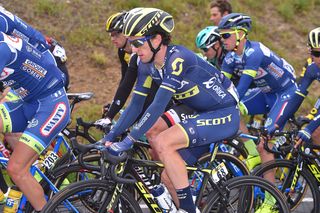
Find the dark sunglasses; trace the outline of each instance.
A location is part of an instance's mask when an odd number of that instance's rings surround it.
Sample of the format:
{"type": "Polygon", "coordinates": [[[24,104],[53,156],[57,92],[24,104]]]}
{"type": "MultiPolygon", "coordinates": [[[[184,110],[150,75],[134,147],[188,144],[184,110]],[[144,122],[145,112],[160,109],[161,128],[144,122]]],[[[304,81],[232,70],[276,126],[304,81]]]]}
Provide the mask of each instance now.
{"type": "Polygon", "coordinates": [[[236,33],[236,31],[231,31],[233,32],[220,33],[220,34],[223,39],[227,39],[231,37],[231,33],[232,34],[236,33]]]}
{"type": "Polygon", "coordinates": [[[207,52],[208,52],[209,48],[201,48],[202,51],[207,52]]]}
{"type": "Polygon", "coordinates": [[[142,46],[146,41],[154,37],[153,35],[151,36],[146,36],[143,38],[131,40],[128,40],[131,45],[136,48],[138,48],[142,46]]]}
{"type": "Polygon", "coordinates": [[[312,49],[311,54],[311,55],[318,58],[319,56],[320,58],[320,51],[313,51],[312,49]]]}

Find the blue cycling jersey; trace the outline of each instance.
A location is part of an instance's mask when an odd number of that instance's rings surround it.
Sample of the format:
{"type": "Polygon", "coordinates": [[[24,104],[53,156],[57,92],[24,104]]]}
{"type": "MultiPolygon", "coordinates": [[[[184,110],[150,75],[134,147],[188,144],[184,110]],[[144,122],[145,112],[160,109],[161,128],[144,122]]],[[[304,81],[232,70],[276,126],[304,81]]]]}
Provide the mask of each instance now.
{"type": "Polygon", "coordinates": [[[47,43],[45,38],[42,33],[41,33],[26,23],[18,17],[14,15],[0,6],[0,31],[5,33],[9,35],[14,35],[28,42],[41,51],[44,51],[50,48],[50,45],[47,43]]]}
{"type": "Polygon", "coordinates": [[[242,70],[240,81],[237,87],[238,92],[241,100],[243,98],[252,81],[254,82],[256,86],[260,88],[262,92],[267,93],[272,92],[272,93],[283,90],[289,87],[294,84],[295,80],[294,70],[290,64],[286,62],[283,58],[278,57],[275,53],[261,43],[247,40],[243,54],[244,55],[239,56],[233,51],[228,53],[225,58],[222,65],[222,71],[230,78],[234,72],[234,70],[242,70]]]}
{"type": "Polygon", "coordinates": [[[111,132],[109,139],[113,139],[131,125],[134,119],[130,117],[138,115],[142,106],[144,99],[150,91],[150,85],[153,80],[160,86],[155,97],[153,102],[143,115],[139,123],[134,128],[130,135],[136,140],[147,131],[164,111],[166,105],[172,97],[189,107],[200,113],[205,112],[214,111],[218,109],[227,108],[231,106],[235,106],[238,98],[236,91],[231,81],[227,78],[218,70],[191,51],[182,46],[168,46],[164,64],[161,69],[157,69],[153,63],[145,63],[139,62],[138,69],[138,79],[134,91],[134,95],[132,101],[111,132]]]}
{"type": "Polygon", "coordinates": [[[54,92],[63,87],[63,79],[61,75],[61,71],[57,68],[53,55],[48,50],[42,53],[30,44],[17,37],[7,35],[1,32],[0,33],[0,70],[2,70],[0,78],[3,82],[5,86],[10,86],[21,99],[25,101],[30,101],[44,97],[54,92]]]}

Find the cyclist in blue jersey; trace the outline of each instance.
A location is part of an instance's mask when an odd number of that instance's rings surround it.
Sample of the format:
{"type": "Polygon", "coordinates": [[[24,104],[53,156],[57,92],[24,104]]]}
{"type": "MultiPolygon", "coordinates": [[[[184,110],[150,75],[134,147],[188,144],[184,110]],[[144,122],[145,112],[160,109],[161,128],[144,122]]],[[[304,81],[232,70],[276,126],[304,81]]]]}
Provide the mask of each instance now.
{"type": "Polygon", "coordinates": [[[165,171],[175,187],[179,200],[180,212],[196,213],[196,208],[193,202],[185,165],[177,150],[188,148],[200,148],[233,135],[237,132],[239,125],[239,111],[237,107],[237,95],[232,82],[211,65],[183,46],[169,45],[171,38],[170,34],[174,27],[173,17],[166,12],[155,8],[137,8],[130,11],[125,20],[123,32],[128,37],[133,51],[141,58],[138,67],[138,79],[131,102],[109,134],[102,139],[111,153],[116,154],[131,148],[134,142],[154,124],[164,111],[169,100],[174,97],[197,112],[192,117],[163,131],[154,139],[154,147],[165,166],[165,171]],[[130,127],[141,110],[152,80],[160,86],[153,101],[140,120],[129,134],[122,142],[112,143],[116,137],[130,127]]]}
{"type": "Polygon", "coordinates": [[[3,133],[11,133],[22,132],[23,134],[15,144],[11,144],[13,148],[13,152],[10,158],[7,169],[8,173],[14,182],[26,196],[34,208],[38,211],[42,209],[46,202],[43,191],[40,185],[29,171],[30,166],[38,157],[40,153],[48,147],[51,141],[67,124],[70,118],[69,111],[69,105],[64,86],[63,78],[60,71],[57,67],[54,57],[49,50],[41,52],[30,44],[19,38],[0,32],[0,60],[1,80],[13,90],[19,97],[20,101],[6,101],[0,105],[0,131],[3,133]]]}
{"type": "Polygon", "coordinates": [[[67,58],[65,50],[57,41],[50,37],[46,37],[40,32],[35,29],[29,25],[21,19],[4,8],[0,5],[0,31],[5,33],[9,35],[13,35],[22,39],[28,42],[42,52],[49,49],[54,56],[56,61],[59,68],[63,73],[64,78],[65,88],[68,89],[69,83],[69,76],[68,71],[66,65],[67,58]]]}
{"type": "MultiPolygon", "coordinates": [[[[231,78],[235,69],[240,69],[242,72],[237,88],[240,99],[240,104],[245,114],[253,115],[258,114],[264,114],[268,113],[268,117],[265,123],[265,128],[269,131],[281,114],[283,109],[290,99],[291,95],[296,89],[294,70],[291,65],[281,58],[260,42],[251,41],[246,37],[251,28],[251,18],[245,14],[237,13],[231,13],[221,19],[218,27],[225,47],[229,52],[225,57],[222,66],[222,71],[227,77],[231,78]],[[248,90],[252,82],[255,84],[256,88],[248,90]]],[[[270,161],[274,158],[273,154],[267,152],[263,147],[263,143],[259,143],[258,149],[262,162],[270,161]]],[[[270,211],[272,204],[262,206],[261,211],[270,211]]],[[[271,173],[265,175],[266,179],[274,182],[274,175],[271,173]]],[[[247,131],[244,124],[242,130],[247,131]]],[[[247,161],[255,158],[249,159],[247,161]]]]}
{"type": "MultiPolygon", "coordinates": [[[[310,31],[308,35],[308,43],[310,50],[311,58],[312,58],[311,62],[301,74],[301,78],[298,85],[299,85],[298,90],[292,95],[292,99],[288,103],[283,111],[282,115],[275,124],[273,131],[276,127],[280,127],[284,126],[285,122],[296,112],[304,99],[308,94],[308,88],[314,80],[320,81],[320,26],[310,31]]],[[[318,100],[316,104],[309,117],[311,121],[304,129],[300,130],[297,137],[300,141],[309,142],[311,138],[312,133],[319,127],[320,121],[319,109],[320,101],[318,100]]]]}

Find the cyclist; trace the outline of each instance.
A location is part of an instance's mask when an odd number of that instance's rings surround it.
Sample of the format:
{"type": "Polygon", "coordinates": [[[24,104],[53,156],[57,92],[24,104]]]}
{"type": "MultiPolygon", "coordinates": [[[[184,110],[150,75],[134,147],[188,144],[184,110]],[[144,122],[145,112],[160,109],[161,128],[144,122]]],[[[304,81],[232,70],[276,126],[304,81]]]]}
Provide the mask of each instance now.
{"type": "MultiPolygon", "coordinates": [[[[126,37],[122,34],[123,22],[124,16],[126,15],[126,11],[113,14],[107,19],[106,26],[106,31],[110,34],[111,40],[118,49],[118,55],[121,65],[121,79],[118,87],[110,107],[106,104],[103,108],[103,118],[95,122],[95,124],[104,128],[111,124],[111,122],[119,111],[121,110],[133,88],[137,78],[137,73],[138,69],[137,65],[138,61],[138,57],[137,54],[132,54],[132,49],[126,37]]],[[[148,96],[144,108],[146,108],[152,101],[155,93],[158,87],[154,82],[151,86],[153,92],[148,96]]]]}
{"type": "Polygon", "coordinates": [[[63,72],[64,82],[67,91],[69,84],[69,76],[68,71],[66,65],[67,58],[65,50],[57,41],[50,37],[46,37],[40,32],[35,29],[21,19],[4,8],[0,5],[0,31],[5,33],[9,35],[13,35],[22,39],[28,42],[42,52],[48,49],[51,51],[55,58],[58,68],[63,72]]]}
{"type": "Polygon", "coordinates": [[[69,104],[64,87],[64,83],[61,71],[57,68],[55,60],[50,51],[41,52],[31,45],[18,37],[7,35],[2,32],[0,34],[0,68],[2,81],[10,86],[19,97],[21,101],[11,101],[0,104],[0,131],[5,134],[8,133],[23,132],[22,136],[14,144],[10,144],[14,148],[8,164],[7,170],[9,175],[15,183],[25,195],[33,206],[35,210],[39,211],[44,206],[46,201],[44,196],[43,189],[29,171],[31,165],[37,159],[39,155],[50,143],[53,138],[66,126],[69,121],[69,104]]]}
{"type": "Polygon", "coordinates": [[[210,20],[213,21],[213,25],[218,26],[219,23],[222,17],[231,13],[232,13],[232,7],[228,0],[217,0],[212,2],[211,1],[210,8],[210,20]]]}
{"type": "MultiPolygon", "coordinates": [[[[229,52],[225,58],[222,67],[222,71],[227,77],[231,77],[236,67],[243,71],[237,86],[237,90],[240,98],[240,104],[244,113],[252,115],[269,113],[265,124],[265,128],[269,131],[287,103],[290,99],[290,95],[296,90],[295,78],[294,71],[291,65],[287,63],[284,59],[279,57],[262,43],[248,40],[247,35],[251,28],[251,18],[245,14],[237,13],[231,13],[221,19],[218,27],[225,47],[229,52]],[[247,90],[253,81],[257,88],[247,90]]],[[[263,143],[260,143],[258,149],[262,162],[270,161],[274,158],[273,154],[267,152],[263,147],[263,143]]],[[[266,212],[270,211],[272,204],[267,203],[261,207],[266,212]]],[[[266,179],[274,182],[274,175],[270,173],[265,175],[266,179]]],[[[248,161],[256,158],[248,158],[248,161]]],[[[248,145],[246,147],[249,152],[248,145]]]]}
{"type": "Polygon", "coordinates": [[[220,70],[224,56],[225,56],[226,52],[223,47],[223,43],[222,43],[220,34],[219,33],[216,26],[208,26],[200,31],[197,36],[195,41],[197,48],[201,49],[204,53],[205,59],[213,65],[218,69],[220,70]]]}
{"type": "MultiPolygon", "coordinates": [[[[301,74],[301,78],[298,85],[299,85],[298,90],[292,95],[292,99],[288,103],[283,111],[282,116],[276,122],[274,127],[282,127],[289,118],[293,116],[293,115],[298,109],[304,99],[308,93],[308,88],[314,80],[320,81],[320,26],[310,31],[308,35],[308,45],[310,49],[311,59],[310,64],[305,68],[301,74]]],[[[304,129],[300,130],[297,137],[303,141],[309,142],[311,138],[311,134],[318,128],[320,120],[318,114],[319,116],[319,106],[320,100],[318,100],[310,114],[309,113],[308,118],[311,121],[304,129]]]]}
{"type": "Polygon", "coordinates": [[[197,211],[193,202],[185,165],[177,150],[189,147],[200,147],[223,139],[236,133],[239,125],[239,112],[237,108],[237,96],[233,84],[216,69],[189,50],[181,46],[169,45],[171,39],[170,34],[174,27],[173,17],[166,12],[155,8],[137,8],[130,11],[124,23],[123,33],[128,36],[134,52],[136,52],[140,59],[138,66],[138,79],[131,102],[109,134],[103,140],[111,153],[116,154],[131,148],[134,142],[152,126],[163,112],[168,102],[173,96],[186,105],[196,110],[197,114],[181,123],[168,128],[155,138],[155,148],[165,166],[166,171],[177,191],[181,213],[185,211],[192,213],[197,211]],[[155,81],[160,86],[152,103],[131,132],[122,142],[112,144],[116,136],[120,134],[131,125],[140,111],[151,81],[155,81]],[[224,131],[218,131],[223,127],[224,131]]]}

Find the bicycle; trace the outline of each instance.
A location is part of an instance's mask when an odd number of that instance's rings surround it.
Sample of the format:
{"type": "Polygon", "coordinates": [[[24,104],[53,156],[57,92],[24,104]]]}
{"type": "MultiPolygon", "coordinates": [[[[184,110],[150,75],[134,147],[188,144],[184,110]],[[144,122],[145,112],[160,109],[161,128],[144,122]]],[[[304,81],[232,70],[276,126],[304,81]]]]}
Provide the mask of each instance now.
{"type": "MultiPolygon", "coordinates": [[[[315,149],[320,149],[320,146],[307,143],[305,147],[300,145],[298,147],[294,142],[297,131],[288,131],[277,133],[276,135],[284,136],[288,139],[289,143],[286,148],[281,149],[287,154],[286,159],[277,159],[266,163],[258,167],[253,171],[252,175],[261,176],[266,172],[275,171],[276,185],[279,190],[284,194],[292,212],[305,212],[309,208],[313,209],[313,212],[320,212],[320,208],[319,204],[320,200],[320,165],[319,156],[315,149]],[[308,203],[302,203],[304,197],[306,197],[307,193],[311,193],[312,199],[308,199],[308,203]],[[310,192],[307,191],[309,187],[310,192]]],[[[266,141],[264,145],[265,149],[272,153],[281,154],[277,151],[269,148],[266,141]]]]}
{"type": "MultiPolygon", "coordinates": [[[[50,179],[50,172],[54,169],[58,167],[75,158],[75,156],[68,142],[65,137],[66,135],[70,137],[75,135],[75,131],[67,128],[63,130],[64,134],[59,133],[51,144],[52,150],[45,152],[40,156],[41,162],[38,160],[31,166],[30,171],[33,176],[40,182],[45,191],[49,191],[55,193],[59,190],[52,182],[50,179]],[[64,148],[65,153],[60,152],[64,148]]],[[[72,101],[70,105],[71,107],[71,112],[74,108],[75,104],[81,102],[81,101],[90,99],[93,95],[93,93],[69,93],[68,98],[72,101]]],[[[0,154],[0,159],[1,169],[6,169],[9,159],[11,152],[3,146],[2,146],[0,154]]],[[[27,200],[26,196],[22,196],[21,200],[19,205],[18,212],[32,212],[33,208],[27,200]]],[[[89,135],[84,133],[78,130],[76,135],[91,139],[89,135]]]]}
{"type": "MultiPolygon", "coordinates": [[[[163,166],[160,162],[144,160],[140,160],[132,158],[132,152],[126,152],[119,156],[114,156],[108,153],[104,146],[100,144],[83,145],[77,144],[76,139],[73,139],[74,146],[82,153],[86,153],[93,149],[97,149],[101,151],[101,178],[98,180],[90,180],[71,184],[62,190],[49,200],[41,212],[62,212],[66,211],[71,212],[142,212],[138,201],[135,200],[132,194],[128,192],[124,186],[132,183],[151,212],[163,212],[153,196],[150,192],[153,186],[148,177],[144,172],[144,167],[163,168],[163,166]]],[[[226,181],[227,170],[224,164],[215,165],[215,156],[217,152],[218,146],[216,145],[211,156],[210,164],[205,168],[187,166],[188,171],[203,172],[202,185],[196,200],[196,205],[204,212],[223,212],[228,210],[230,212],[251,212],[258,208],[267,197],[261,196],[255,196],[253,192],[260,188],[261,193],[269,192],[276,201],[274,208],[280,212],[289,212],[288,207],[284,200],[284,196],[267,181],[259,177],[247,176],[236,177],[226,181]],[[207,189],[208,182],[214,190],[210,192],[208,196],[202,196],[207,189]]]]}

